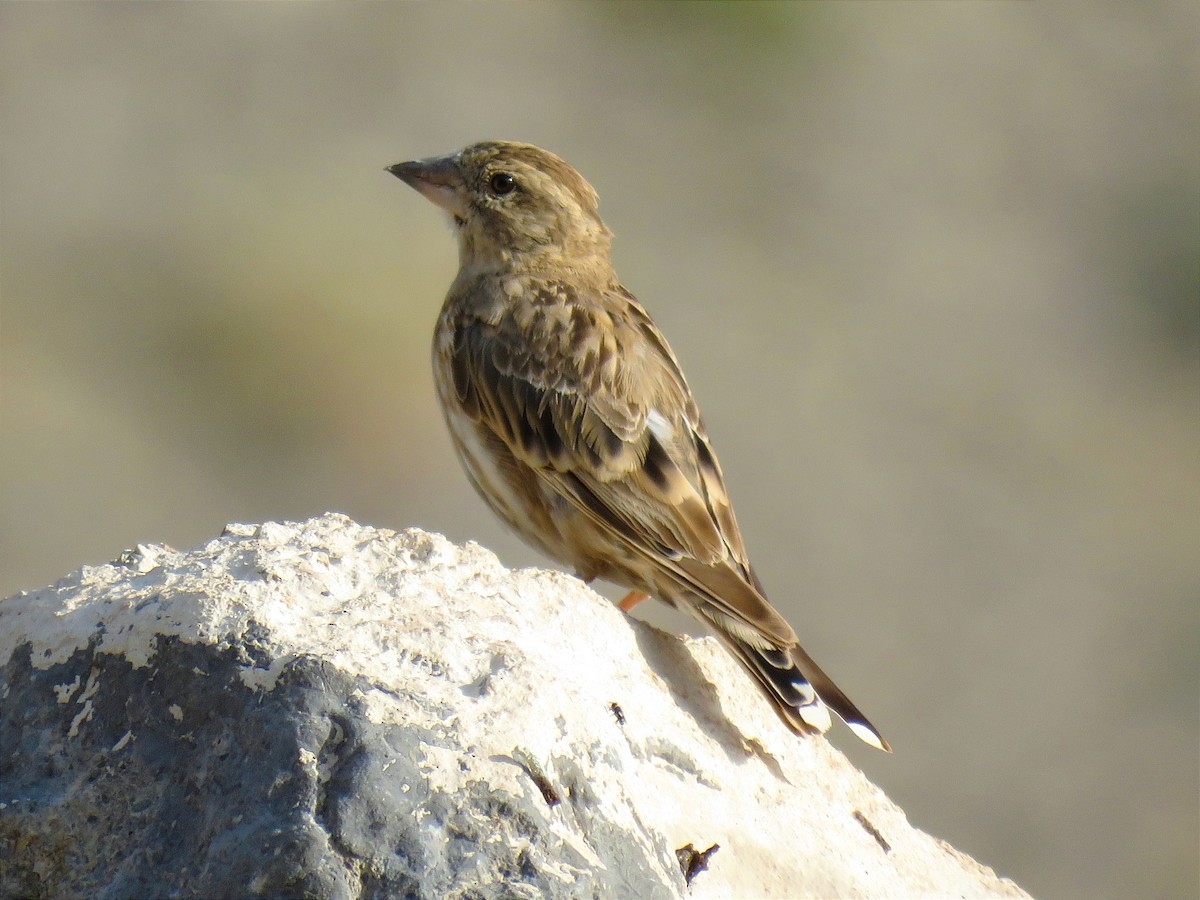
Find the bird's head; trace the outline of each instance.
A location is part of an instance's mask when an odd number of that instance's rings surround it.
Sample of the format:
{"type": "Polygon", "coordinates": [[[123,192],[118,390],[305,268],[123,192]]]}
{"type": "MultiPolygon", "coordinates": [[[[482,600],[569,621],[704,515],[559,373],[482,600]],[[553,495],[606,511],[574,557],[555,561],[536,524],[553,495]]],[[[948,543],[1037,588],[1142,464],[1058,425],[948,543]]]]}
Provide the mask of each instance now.
{"type": "Polygon", "coordinates": [[[608,264],[611,235],[599,216],[597,194],[583,177],[558,156],[532,145],[506,142],[481,142],[449,155],[396,164],[387,169],[450,214],[458,237],[461,267],[471,270],[538,268],[553,262],[554,266],[608,264]]]}

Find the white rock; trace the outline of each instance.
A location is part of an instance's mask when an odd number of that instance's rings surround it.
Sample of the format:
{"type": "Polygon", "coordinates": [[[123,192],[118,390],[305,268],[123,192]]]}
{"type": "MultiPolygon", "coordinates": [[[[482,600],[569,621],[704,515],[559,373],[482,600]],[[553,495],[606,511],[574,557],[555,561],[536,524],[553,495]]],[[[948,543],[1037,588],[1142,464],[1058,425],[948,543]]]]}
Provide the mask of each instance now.
{"type": "Polygon", "coordinates": [[[0,602],[0,713],[4,770],[0,839],[21,850],[0,880],[0,892],[121,896],[176,893],[463,896],[810,897],[1026,896],[1017,886],[909,825],[902,812],[824,740],[792,735],[715,641],[673,637],[627,617],[572,576],[537,570],[507,571],[489,551],[412,529],[397,534],[331,514],[305,522],[230,527],[222,537],[190,553],[143,545],[116,563],[83,569],[53,586],[0,602]],[[719,845],[687,888],[676,851],[690,844],[700,850],[719,845]]]}

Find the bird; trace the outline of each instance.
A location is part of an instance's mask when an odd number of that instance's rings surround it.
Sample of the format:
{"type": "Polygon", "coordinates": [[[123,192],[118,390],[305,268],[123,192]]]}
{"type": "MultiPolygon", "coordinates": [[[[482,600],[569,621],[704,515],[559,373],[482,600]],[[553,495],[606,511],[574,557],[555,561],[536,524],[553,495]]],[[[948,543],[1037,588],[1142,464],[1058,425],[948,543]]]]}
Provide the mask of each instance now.
{"type": "Polygon", "coordinates": [[[449,215],[458,246],[459,268],[440,309],[433,341],[434,377],[438,398],[455,449],[472,485],[492,511],[524,540],[586,581],[604,579],[631,591],[619,606],[626,611],[650,596],[677,607],[707,627],[754,680],[787,727],[799,735],[828,731],[833,710],[863,742],[890,753],[890,746],[871,723],[801,647],[795,631],[771,604],[750,563],[712,444],[676,356],[642,304],[621,284],[611,261],[612,233],[601,219],[597,192],[569,163],[548,151],[528,143],[483,140],[453,153],[389,165],[389,171],[449,215]]]}

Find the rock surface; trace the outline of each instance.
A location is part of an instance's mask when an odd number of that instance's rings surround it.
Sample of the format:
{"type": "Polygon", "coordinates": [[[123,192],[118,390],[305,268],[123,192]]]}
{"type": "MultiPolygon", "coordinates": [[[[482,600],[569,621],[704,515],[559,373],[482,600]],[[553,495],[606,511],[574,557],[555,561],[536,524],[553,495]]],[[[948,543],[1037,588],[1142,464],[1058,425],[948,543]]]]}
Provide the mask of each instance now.
{"type": "Polygon", "coordinates": [[[0,896],[638,897],[811,897],[1026,896],[1017,886],[909,825],[902,812],[823,739],[793,737],[714,641],[677,638],[628,618],[571,576],[536,570],[509,571],[478,545],[456,546],[437,535],[366,528],[333,514],[305,522],[229,527],[221,538],[190,552],[143,545],[111,564],[83,569],[51,587],[6,599],[0,610],[0,896]],[[682,870],[688,844],[702,852],[718,844],[687,886],[682,870]]]}

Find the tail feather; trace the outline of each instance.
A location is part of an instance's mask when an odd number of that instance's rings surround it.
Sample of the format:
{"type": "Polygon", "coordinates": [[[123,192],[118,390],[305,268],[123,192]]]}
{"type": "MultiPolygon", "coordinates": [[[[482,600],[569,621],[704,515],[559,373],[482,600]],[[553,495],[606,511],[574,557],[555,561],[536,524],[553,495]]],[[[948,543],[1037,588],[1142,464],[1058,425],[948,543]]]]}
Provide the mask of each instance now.
{"type": "Polygon", "coordinates": [[[802,677],[806,676],[819,697],[830,707],[861,740],[886,752],[892,752],[889,744],[867,718],[799,645],[795,644],[789,649],[793,664],[793,670],[802,677]]]}
{"type": "Polygon", "coordinates": [[[862,741],[890,753],[891,747],[874,726],[798,644],[785,648],[757,648],[718,627],[714,631],[723,644],[755,679],[786,724],[798,733],[825,732],[832,725],[828,709],[836,713],[862,741]]]}

